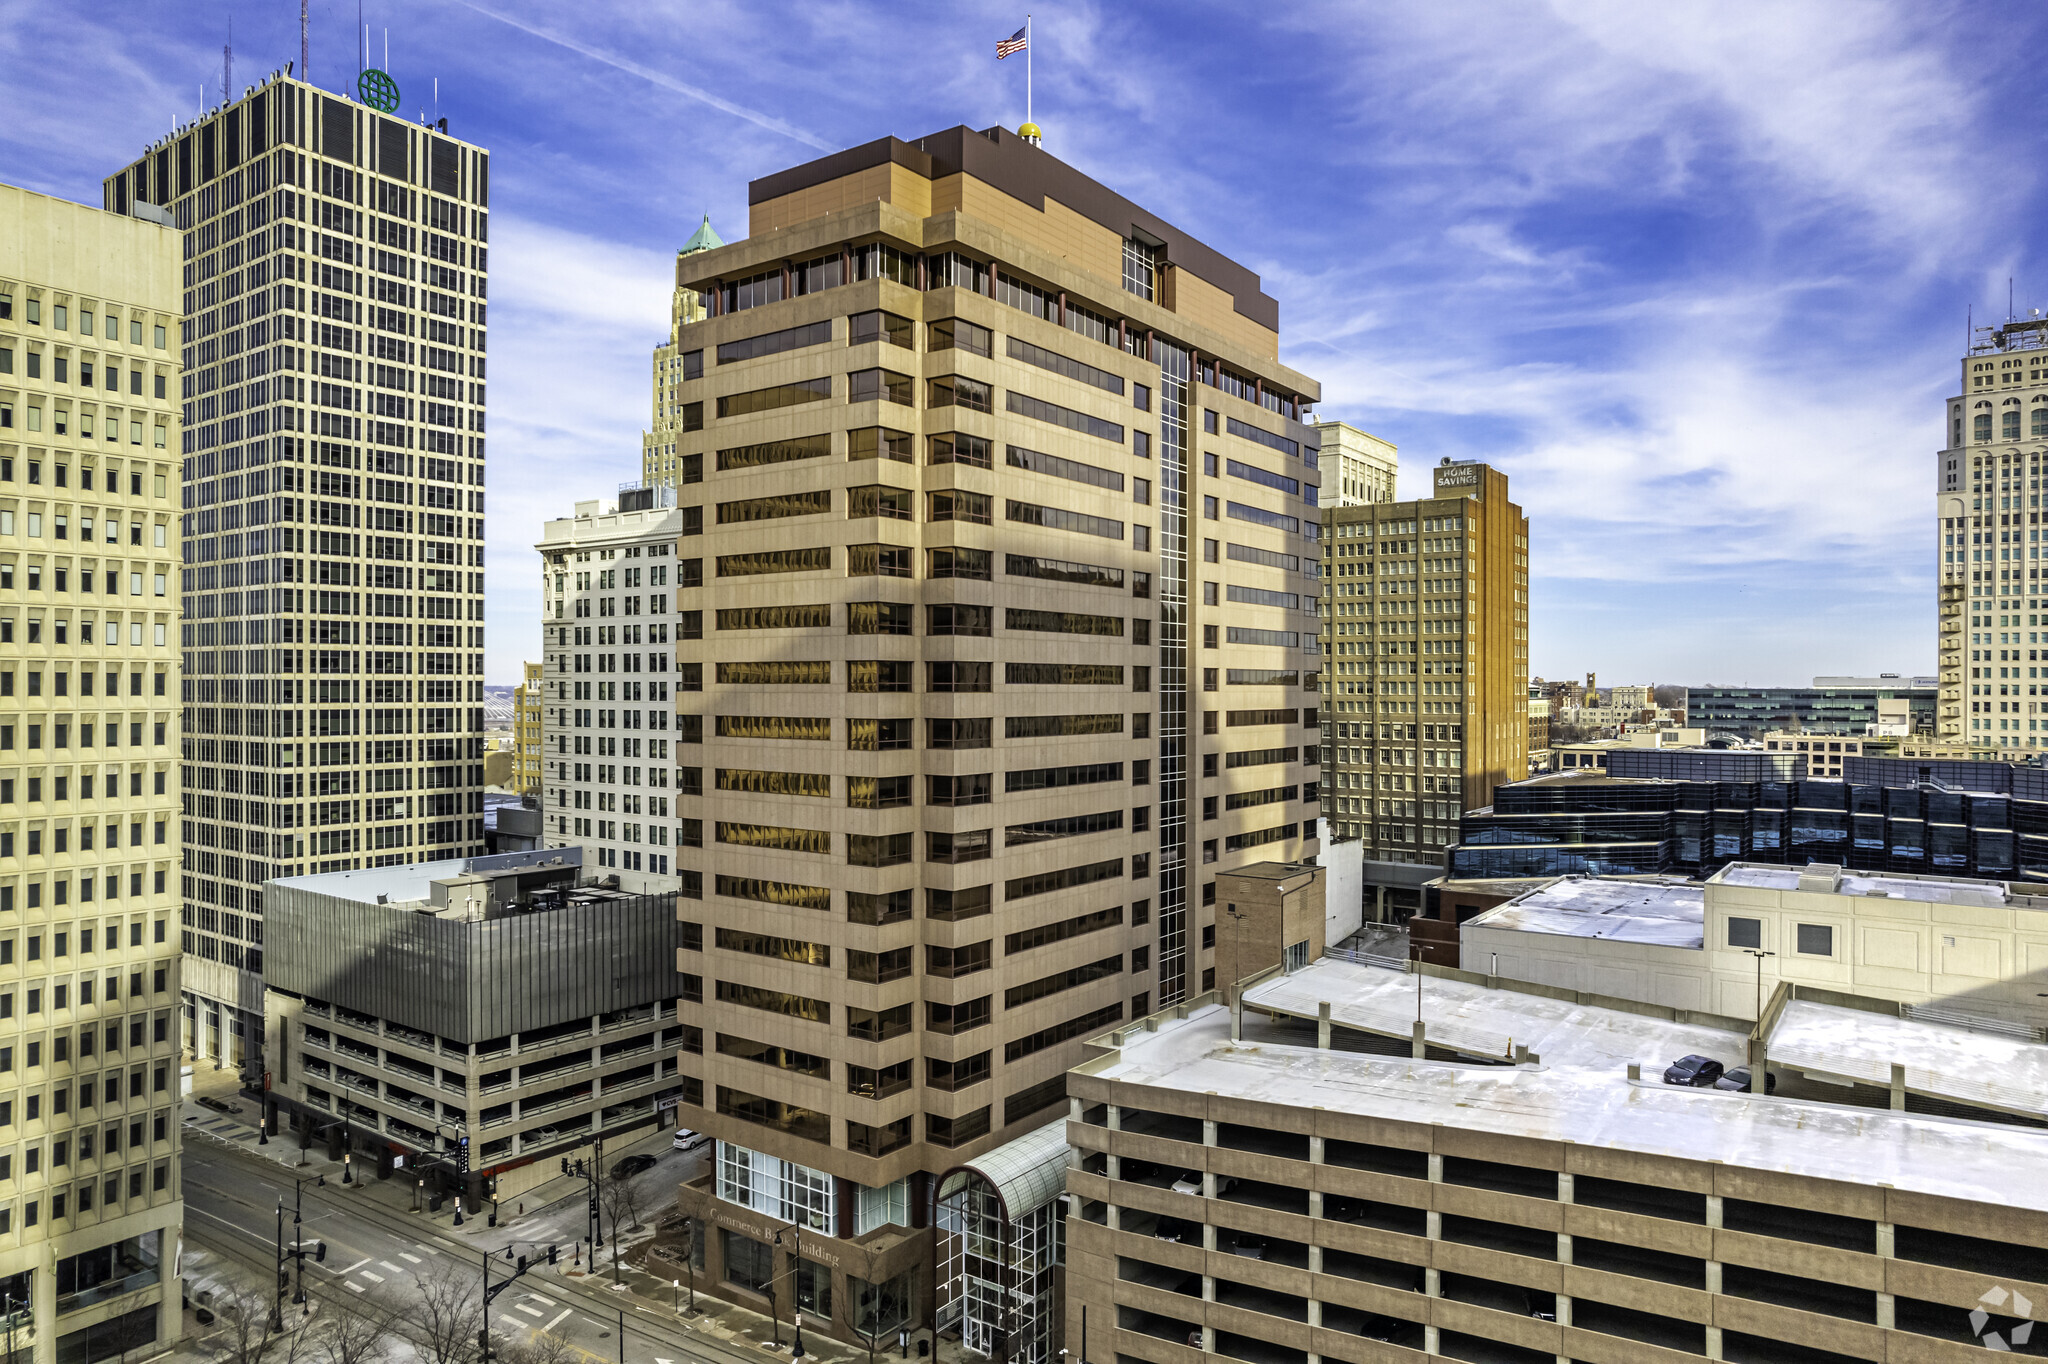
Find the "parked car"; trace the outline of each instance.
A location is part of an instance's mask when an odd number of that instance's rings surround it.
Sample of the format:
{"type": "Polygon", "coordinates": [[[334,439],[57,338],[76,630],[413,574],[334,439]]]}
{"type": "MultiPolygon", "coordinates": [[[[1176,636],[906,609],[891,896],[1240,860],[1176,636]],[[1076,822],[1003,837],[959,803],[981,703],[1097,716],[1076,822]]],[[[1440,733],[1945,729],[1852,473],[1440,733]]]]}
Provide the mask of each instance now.
{"type": "Polygon", "coordinates": [[[1231,1248],[1231,1254],[1254,1260],[1262,1260],[1266,1258],[1267,1244],[1264,1238],[1251,1233],[1236,1233],[1231,1248]]]}
{"type": "Polygon", "coordinates": [[[620,1160],[612,1167],[611,1177],[616,1180],[624,1180],[654,1167],[658,1160],[653,1154],[639,1153],[626,1156],[620,1160]]]}
{"type": "MultiPolygon", "coordinates": [[[[1175,1218],[1161,1217],[1156,1224],[1154,1234],[1156,1238],[1169,1243],[1180,1243],[1190,1240],[1192,1230],[1187,1223],[1175,1218]]],[[[1191,1237],[1195,1242],[1200,1240],[1199,1234],[1195,1234],[1191,1237]]]]}
{"type": "MultiPolygon", "coordinates": [[[[1179,1177],[1172,1186],[1173,1191],[1200,1196],[1203,1192],[1203,1181],[1202,1172],[1195,1170],[1189,1170],[1179,1177]]],[[[1221,1197],[1237,1183],[1236,1178],[1218,1175],[1215,1180],[1215,1195],[1221,1197]]]]}
{"type": "Polygon", "coordinates": [[[1693,1087],[1713,1087],[1724,1071],[1722,1063],[1704,1056],[1689,1054],[1667,1067],[1663,1074],[1663,1083],[1670,1085],[1693,1087]]]}
{"type": "MultiPolygon", "coordinates": [[[[1715,1089],[1747,1093],[1752,1091],[1752,1073],[1750,1068],[1746,1066],[1727,1071],[1714,1082],[1715,1089]]],[[[1775,1075],[1766,1070],[1766,1094],[1774,1093],[1777,1081],[1775,1075]]]]}
{"type": "Polygon", "coordinates": [[[685,1128],[676,1130],[672,1143],[672,1150],[689,1151],[704,1145],[710,1140],[706,1134],[685,1128]]]}
{"type": "Polygon", "coordinates": [[[1383,1314],[1366,1313],[1360,1325],[1359,1332],[1360,1336],[1366,1339],[1378,1341],[1391,1341],[1401,1323],[1397,1319],[1383,1314]]]}

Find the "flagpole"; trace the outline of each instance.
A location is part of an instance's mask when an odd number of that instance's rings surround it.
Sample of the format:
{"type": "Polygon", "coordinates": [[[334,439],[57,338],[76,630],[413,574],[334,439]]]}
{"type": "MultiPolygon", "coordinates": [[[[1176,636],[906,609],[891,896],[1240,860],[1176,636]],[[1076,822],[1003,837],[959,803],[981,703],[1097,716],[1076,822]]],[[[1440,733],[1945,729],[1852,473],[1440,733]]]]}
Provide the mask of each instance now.
{"type": "Polygon", "coordinates": [[[1031,14],[1027,11],[1026,39],[1025,48],[1027,56],[1027,122],[1033,122],[1032,105],[1032,56],[1030,40],[1031,14]]]}

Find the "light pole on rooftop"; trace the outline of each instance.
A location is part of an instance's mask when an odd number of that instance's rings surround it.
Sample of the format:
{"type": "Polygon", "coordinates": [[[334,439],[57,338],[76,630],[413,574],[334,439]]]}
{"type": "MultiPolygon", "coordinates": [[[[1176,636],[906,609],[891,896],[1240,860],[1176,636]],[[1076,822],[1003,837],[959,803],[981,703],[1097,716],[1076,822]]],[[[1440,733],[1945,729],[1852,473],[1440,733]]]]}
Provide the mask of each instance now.
{"type": "Polygon", "coordinates": [[[1755,959],[1757,972],[1756,981],[1756,1016],[1759,1026],[1762,1021],[1761,992],[1761,972],[1764,959],[1778,955],[1774,952],[1758,948],[1746,948],[1745,951],[1755,959]]]}

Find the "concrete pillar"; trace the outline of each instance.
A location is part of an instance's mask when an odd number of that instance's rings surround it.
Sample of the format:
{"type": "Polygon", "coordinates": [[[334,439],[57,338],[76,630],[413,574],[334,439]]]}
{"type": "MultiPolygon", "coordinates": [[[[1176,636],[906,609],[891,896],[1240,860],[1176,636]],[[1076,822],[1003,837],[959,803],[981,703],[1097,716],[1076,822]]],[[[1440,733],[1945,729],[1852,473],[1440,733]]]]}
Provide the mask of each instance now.
{"type": "Polygon", "coordinates": [[[1311,1244],[1308,1248],[1308,1270],[1313,1274],[1324,1273],[1322,1261],[1323,1248],[1319,1245],[1311,1244]]]}
{"type": "Polygon", "coordinates": [[[1210,1147],[1217,1145],[1217,1123],[1212,1119],[1204,1119],[1202,1124],[1203,1132],[1202,1145],[1210,1147]]]}
{"type": "Polygon", "coordinates": [[[1411,1026],[1411,1055],[1413,1059],[1424,1059],[1426,1055],[1426,1023],[1418,1018],[1411,1026]]]}
{"type": "Polygon", "coordinates": [[[1113,1131],[1120,1130],[1120,1106],[1109,1103],[1106,1107],[1106,1124],[1108,1129],[1113,1131]]]}
{"type": "Polygon", "coordinates": [[[1906,1092],[1905,1069],[1903,1064],[1895,1062],[1890,1065],[1890,1108],[1895,1111],[1904,1111],[1906,1107],[1906,1092]]]}
{"type": "Polygon", "coordinates": [[[1706,1199],[1706,1226],[1717,1229],[1723,1227],[1723,1203],[1722,1196],[1709,1194],[1706,1199]]]}
{"type": "Polygon", "coordinates": [[[1310,1136],[1309,1141],[1309,1161],[1313,1164],[1325,1163],[1326,1157],[1325,1138],[1318,1136],[1310,1136]]]}
{"type": "Polygon", "coordinates": [[[1434,1357],[1440,1353],[1439,1344],[1439,1327],[1426,1324],[1424,1330],[1424,1353],[1434,1357]]]}
{"type": "Polygon", "coordinates": [[[1717,1261],[1706,1261],[1705,1266],[1705,1291],[1711,1294],[1718,1294],[1723,1292],[1722,1281],[1722,1263],[1717,1261]]]}
{"type": "MultiPolygon", "coordinates": [[[[1886,1259],[1896,1258],[1895,1224],[1887,1221],[1875,1223],[1875,1254],[1886,1259]]],[[[1896,1300],[1894,1294],[1879,1292],[1876,1304],[1877,1326],[1886,1329],[1896,1329],[1896,1300]]],[[[1894,1063],[1893,1072],[1895,1107],[1902,1101],[1903,1085],[1903,1067],[1894,1063]]],[[[1895,1186],[1887,1182],[1881,1182],[1879,1187],[1889,1189],[1895,1186]]]]}
{"type": "Polygon", "coordinates": [[[1331,1003],[1323,1000],[1318,1006],[1318,1030],[1317,1049],[1328,1050],[1331,1046],[1331,1003]]]}
{"type": "Polygon", "coordinates": [[[1705,1359],[1718,1361],[1724,1359],[1722,1328],[1710,1325],[1705,1329],[1705,1359]]]}
{"type": "Polygon", "coordinates": [[[1573,1256],[1573,1237],[1566,1233],[1560,1233],[1557,1238],[1557,1252],[1559,1265],[1569,1266],[1574,1263],[1573,1256]]]}

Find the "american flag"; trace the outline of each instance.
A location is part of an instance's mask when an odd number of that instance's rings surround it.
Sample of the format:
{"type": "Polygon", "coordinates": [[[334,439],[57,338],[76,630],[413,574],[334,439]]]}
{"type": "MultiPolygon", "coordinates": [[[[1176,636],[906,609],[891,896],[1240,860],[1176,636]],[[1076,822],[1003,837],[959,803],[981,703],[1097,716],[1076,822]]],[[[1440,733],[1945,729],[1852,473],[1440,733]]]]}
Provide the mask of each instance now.
{"type": "Polygon", "coordinates": [[[1000,60],[1028,47],[1027,28],[1020,28],[1010,38],[997,42],[996,56],[1000,60]]]}

